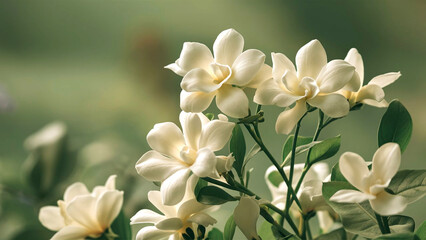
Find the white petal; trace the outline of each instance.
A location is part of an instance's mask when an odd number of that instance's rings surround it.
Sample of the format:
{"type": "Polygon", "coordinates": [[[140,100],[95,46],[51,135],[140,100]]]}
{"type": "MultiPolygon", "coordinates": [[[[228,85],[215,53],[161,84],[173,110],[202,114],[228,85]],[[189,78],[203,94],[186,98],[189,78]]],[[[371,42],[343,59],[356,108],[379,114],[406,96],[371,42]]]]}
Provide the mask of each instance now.
{"type": "MultiPolygon", "coordinates": [[[[322,69],[317,78],[317,83],[319,86],[322,93],[331,93],[339,90],[346,86],[353,77],[356,68],[345,61],[341,60],[332,60],[322,69]]],[[[360,87],[360,82],[358,77],[358,82],[355,84],[350,84],[346,90],[357,91],[360,87]]]]}
{"type": "Polygon", "coordinates": [[[81,226],[75,225],[70,225],[63,228],[52,237],[51,240],[83,240],[90,234],[87,229],[81,226]]]}
{"type": "Polygon", "coordinates": [[[291,92],[296,93],[299,91],[299,86],[300,82],[298,77],[297,77],[296,73],[291,71],[286,71],[288,72],[285,72],[281,79],[283,84],[285,85],[285,88],[291,92]]]}
{"type": "Polygon", "coordinates": [[[274,79],[281,79],[284,74],[289,71],[293,73],[293,74],[297,73],[293,63],[283,54],[281,53],[271,53],[272,61],[273,64],[272,75],[274,79]]]}
{"type": "Polygon", "coordinates": [[[212,101],[214,97],[216,94],[216,92],[209,93],[199,92],[187,92],[183,90],[182,89],[180,96],[180,106],[183,111],[190,112],[201,112],[207,109],[212,101]]]}
{"type": "Polygon", "coordinates": [[[356,102],[361,102],[362,100],[369,99],[379,102],[383,100],[385,95],[385,94],[382,88],[376,85],[372,84],[370,85],[366,85],[361,88],[357,95],[356,102]]]}
{"type": "Polygon", "coordinates": [[[221,85],[217,84],[214,82],[214,78],[205,70],[200,68],[197,68],[190,71],[184,76],[180,85],[182,89],[188,92],[199,92],[210,93],[218,89],[221,85]]]}
{"type": "Polygon", "coordinates": [[[206,147],[207,147],[213,151],[217,151],[223,148],[230,138],[234,127],[236,123],[226,121],[218,120],[212,120],[203,127],[200,139],[199,146],[200,149],[206,147]]]}
{"type": "Polygon", "coordinates": [[[195,42],[185,42],[184,44],[179,58],[173,66],[173,64],[166,66],[177,74],[183,76],[192,69],[199,68],[207,69],[210,64],[214,61],[211,53],[207,46],[203,44],[195,42]]]}
{"type": "Polygon", "coordinates": [[[217,156],[216,159],[216,170],[219,172],[217,173],[222,173],[227,172],[231,170],[234,162],[235,162],[235,158],[231,154],[227,156],[217,156]]]}
{"type": "Polygon", "coordinates": [[[202,123],[200,117],[203,114],[187,113],[182,111],[179,117],[183,131],[185,140],[187,144],[189,144],[190,147],[194,149],[198,149],[198,143],[200,138],[202,127],[202,123]]]}
{"type": "Polygon", "coordinates": [[[161,193],[160,191],[149,191],[148,194],[148,200],[161,212],[167,216],[176,216],[176,210],[174,206],[167,206],[163,204],[161,193]]]}
{"type": "Polygon", "coordinates": [[[181,229],[183,226],[182,220],[179,218],[167,218],[155,224],[155,227],[160,230],[176,230],[174,231],[181,229]]]}
{"type": "Polygon", "coordinates": [[[302,89],[304,89],[304,96],[308,99],[315,97],[319,92],[320,90],[316,82],[313,78],[308,77],[304,77],[300,82],[299,87],[302,89]]]}
{"type": "Polygon", "coordinates": [[[146,227],[145,227],[140,230],[139,231],[136,236],[136,240],[158,240],[163,239],[169,236],[170,235],[174,234],[174,231],[166,231],[157,229],[155,226],[148,226],[146,227]]]}
{"type": "Polygon", "coordinates": [[[350,183],[361,191],[366,192],[368,187],[365,184],[365,180],[369,175],[369,170],[366,163],[362,157],[355,153],[349,152],[345,152],[340,158],[339,162],[339,166],[340,170],[343,175],[350,183]]]}
{"type": "Polygon", "coordinates": [[[245,51],[235,59],[235,61],[232,66],[232,71],[233,73],[228,83],[230,84],[234,84],[238,86],[244,86],[248,84],[254,77],[258,72],[264,64],[265,59],[265,55],[261,51],[253,49],[245,51]]]}
{"type": "Polygon", "coordinates": [[[218,222],[213,218],[209,215],[205,213],[201,212],[191,215],[187,220],[188,221],[193,222],[197,224],[202,225],[205,227],[210,226],[208,225],[212,225],[218,222]]]}
{"type": "Polygon", "coordinates": [[[64,194],[64,201],[68,203],[76,197],[82,195],[89,195],[90,193],[87,188],[83,183],[79,182],[73,184],[68,187],[67,188],[64,194]]]}
{"type": "Polygon", "coordinates": [[[181,218],[186,218],[195,213],[201,212],[202,211],[210,207],[210,206],[205,205],[198,202],[197,201],[196,199],[191,199],[189,200],[184,202],[180,205],[178,210],[177,217],[181,218]]]}
{"type": "Polygon", "coordinates": [[[289,134],[300,119],[305,113],[307,109],[306,110],[306,105],[305,101],[299,100],[293,108],[289,110],[286,110],[279,115],[277,119],[275,128],[277,133],[282,134],[289,134]]]}
{"type": "Polygon", "coordinates": [[[372,199],[375,197],[374,196],[358,191],[354,190],[350,190],[344,189],[346,190],[340,190],[335,193],[330,199],[330,201],[332,201],[342,203],[358,203],[362,202],[366,200],[372,199]]]}
{"type": "Polygon", "coordinates": [[[223,85],[218,91],[216,98],[216,103],[218,108],[225,114],[234,118],[242,118],[248,116],[249,101],[246,95],[242,89],[234,87],[227,85],[223,85]]]}
{"type": "Polygon", "coordinates": [[[103,193],[98,200],[96,206],[96,213],[98,222],[102,229],[105,229],[109,227],[118,215],[121,209],[123,202],[123,192],[121,191],[114,190],[110,190],[103,193]]]}
{"type": "Polygon", "coordinates": [[[135,166],[138,174],[150,181],[163,181],[176,172],[184,168],[184,165],[176,159],[171,159],[162,155],[155,151],[151,150],[144,154],[138,161],[135,166]]]}
{"type": "Polygon", "coordinates": [[[165,205],[174,205],[178,203],[183,197],[185,193],[185,190],[189,176],[190,172],[191,172],[190,169],[182,169],[173,174],[162,183],[160,191],[161,191],[163,203],[165,205]]]}
{"type": "Polygon", "coordinates": [[[360,90],[362,83],[360,78],[357,72],[355,71],[351,78],[346,85],[342,88],[344,90],[357,92],[356,91],[360,90]]]}
{"type": "Polygon", "coordinates": [[[246,86],[247,87],[251,88],[255,88],[255,89],[264,84],[265,81],[272,78],[272,69],[269,65],[263,64],[259,71],[257,73],[253,78],[246,86]]]}
{"type": "Polygon", "coordinates": [[[397,80],[401,75],[401,73],[399,72],[392,72],[384,74],[375,77],[367,84],[374,84],[379,86],[382,88],[383,88],[391,84],[397,80]]]}
{"type": "Polygon", "coordinates": [[[392,195],[386,192],[387,191],[382,191],[381,193],[377,195],[375,199],[370,200],[371,207],[372,207],[374,211],[375,211],[381,215],[385,216],[394,215],[401,213],[406,207],[407,203],[406,199],[400,196],[396,195],[392,195]]]}
{"type": "Polygon", "coordinates": [[[378,102],[374,100],[369,99],[365,99],[361,101],[362,103],[372,106],[380,108],[384,108],[388,107],[389,103],[384,99],[382,101],[378,102]]]}
{"type": "Polygon", "coordinates": [[[283,84],[274,79],[269,79],[262,84],[256,91],[254,98],[254,102],[265,105],[276,105],[280,107],[285,107],[289,106],[295,102],[304,97],[302,96],[295,95],[279,86],[283,84]]]}
{"type": "Polygon", "coordinates": [[[351,48],[353,49],[350,49],[347,55],[344,60],[349,63],[355,67],[355,70],[358,74],[360,79],[361,85],[362,85],[364,78],[364,68],[362,56],[359,53],[356,48],[351,48]]]}
{"type": "Polygon", "coordinates": [[[45,206],[40,209],[39,216],[39,220],[42,224],[42,225],[50,230],[54,231],[58,231],[65,226],[64,218],[61,215],[59,207],[51,206],[45,206]]]}
{"type": "Polygon", "coordinates": [[[116,179],[117,175],[112,175],[110,176],[109,176],[105,184],[105,188],[109,190],[115,190],[116,188],[116,179]]]}
{"type": "Polygon", "coordinates": [[[163,123],[159,123],[154,125],[153,129],[148,133],[147,137],[147,141],[149,145],[152,149],[157,151],[160,153],[170,157],[179,158],[180,151],[185,144],[186,146],[185,142],[184,137],[181,130],[174,123],[170,122],[165,122],[163,123]]]}
{"type": "Polygon", "coordinates": [[[388,183],[397,172],[399,168],[401,161],[401,151],[399,145],[396,143],[386,143],[379,148],[375,153],[373,157],[372,166],[372,171],[376,178],[382,180],[382,184],[388,183]]]}
{"type": "Polygon", "coordinates": [[[241,198],[237,206],[234,210],[234,220],[236,224],[242,232],[246,237],[246,238],[251,240],[254,239],[260,239],[257,233],[256,228],[256,224],[260,213],[260,209],[258,203],[253,199],[249,197],[241,197],[241,198]]]}
{"type": "Polygon", "coordinates": [[[214,172],[216,164],[216,157],[214,153],[208,148],[204,148],[200,150],[199,150],[197,154],[197,157],[194,163],[190,168],[191,170],[196,176],[201,177],[206,177],[210,175],[214,172]]]}
{"type": "Polygon", "coordinates": [[[321,229],[323,233],[328,233],[332,226],[333,226],[334,222],[333,218],[331,217],[328,211],[317,211],[318,221],[321,229]]]}
{"type": "Polygon", "coordinates": [[[103,230],[96,220],[96,203],[97,199],[89,194],[84,196],[79,196],[75,198],[68,204],[66,210],[68,214],[71,218],[91,231],[97,231],[102,234],[103,230]]]}
{"type": "Polygon", "coordinates": [[[327,115],[334,118],[342,117],[348,114],[349,112],[349,104],[346,98],[343,96],[339,94],[329,94],[325,95],[318,95],[315,97],[306,101],[312,106],[320,108],[326,115],[327,115]]]}
{"type": "Polygon", "coordinates": [[[139,211],[130,219],[131,223],[131,224],[150,223],[156,223],[166,218],[165,217],[165,216],[159,214],[151,210],[147,209],[143,209],[139,211]]]}
{"type": "Polygon", "coordinates": [[[299,79],[301,79],[304,77],[309,77],[316,78],[321,70],[327,63],[327,58],[326,53],[321,43],[317,40],[312,40],[301,48],[296,55],[296,61],[297,71],[299,79]]]}
{"type": "Polygon", "coordinates": [[[242,36],[238,32],[233,29],[229,29],[221,32],[218,36],[214,43],[213,48],[214,55],[215,61],[219,63],[228,65],[232,65],[235,59],[242,53],[244,44],[244,40],[242,36]]]}

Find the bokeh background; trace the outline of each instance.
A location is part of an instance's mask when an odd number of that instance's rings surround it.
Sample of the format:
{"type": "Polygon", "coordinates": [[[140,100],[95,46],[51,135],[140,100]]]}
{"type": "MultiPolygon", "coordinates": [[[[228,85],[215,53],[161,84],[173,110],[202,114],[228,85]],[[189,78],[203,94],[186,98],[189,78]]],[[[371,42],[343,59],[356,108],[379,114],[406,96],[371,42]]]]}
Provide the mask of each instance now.
{"type": "MultiPolygon", "coordinates": [[[[414,132],[409,146],[403,156],[402,169],[426,168],[425,157],[426,127],[425,96],[426,54],[426,3],[422,1],[279,1],[266,3],[259,1],[130,1],[95,0],[57,1],[11,0],[0,2],[0,205],[0,239],[30,239],[47,239],[53,233],[42,228],[37,219],[39,207],[61,200],[65,187],[76,181],[85,182],[90,188],[103,183],[110,174],[118,174],[118,188],[125,190],[125,212],[130,217],[139,209],[150,206],[146,199],[146,191],[158,188],[135,173],[134,165],[140,156],[149,149],[144,137],[156,122],[178,121],[180,77],[162,67],[178,59],[183,42],[188,41],[202,42],[211,48],[218,32],[233,27],[245,37],[245,49],[258,48],[267,55],[267,63],[271,65],[270,52],[281,52],[293,60],[298,49],[310,40],[317,38],[322,42],[330,59],[343,58],[351,47],[356,47],[363,56],[365,67],[365,82],[378,74],[400,70],[403,76],[395,83],[385,89],[387,101],[398,98],[410,112],[414,123],[414,132]],[[71,158],[73,168],[66,179],[60,182],[43,197],[37,197],[28,181],[25,164],[30,154],[23,144],[27,137],[52,121],[61,121],[66,124],[68,131],[67,146],[73,154],[71,158]]],[[[384,110],[366,107],[329,126],[321,137],[343,134],[341,151],[355,151],[370,160],[377,147],[377,129],[384,110]]],[[[266,122],[261,126],[266,143],[278,158],[286,136],[274,134],[274,123],[280,109],[266,106],[266,122]]],[[[263,179],[264,170],[270,165],[260,153],[250,166],[255,167],[251,187],[262,196],[270,197],[263,179]]],[[[426,215],[425,199],[409,206],[404,213],[413,217],[419,225],[426,215]]],[[[313,135],[316,114],[304,121],[302,135],[313,135]]],[[[219,220],[218,227],[222,228],[230,212],[220,211],[215,215],[219,220]]],[[[217,109],[213,106],[208,110],[217,114],[217,109]]],[[[340,153],[329,162],[332,166],[340,153]]],[[[234,206],[230,204],[224,208],[230,211],[234,206]]]]}

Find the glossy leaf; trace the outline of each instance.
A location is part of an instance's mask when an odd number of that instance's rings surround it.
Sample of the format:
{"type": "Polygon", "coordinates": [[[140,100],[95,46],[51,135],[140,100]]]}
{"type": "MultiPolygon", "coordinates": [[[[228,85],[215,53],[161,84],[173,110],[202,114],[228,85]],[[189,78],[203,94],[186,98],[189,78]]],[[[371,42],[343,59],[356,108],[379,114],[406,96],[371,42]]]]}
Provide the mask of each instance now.
{"type": "Polygon", "coordinates": [[[236,224],[234,220],[233,215],[231,215],[228,219],[225,225],[224,232],[224,240],[232,240],[234,236],[236,228],[236,224]]]}
{"type": "Polygon", "coordinates": [[[224,240],[223,235],[223,234],[219,229],[215,228],[211,229],[213,230],[210,230],[207,236],[207,239],[210,240],[224,240]]]}
{"type": "Polygon", "coordinates": [[[246,151],[246,146],[244,136],[242,131],[239,125],[237,124],[236,124],[232,132],[232,136],[230,142],[230,152],[234,154],[233,155],[235,159],[235,161],[233,165],[236,170],[238,175],[241,177],[243,176],[243,172],[242,174],[243,169],[244,159],[246,151]]]}
{"type": "Polygon", "coordinates": [[[310,164],[313,164],[319,161],[327,159],[333,156],[339,151],[340,147],[341,138],[340,135],[335,137],[324,140],[317,144],[311,148],[311,153],[309,159],[310,164]]]}
{"type": "Polygon", "coordinates": [[[391,234],[386,234],[377,238],[373,239],[376,240],[383,240],[387,239],[398,240],[416,240],[418,239],[416,235],[413,233],[395,233],[391,234]]]}
{"type": "Polygon", "coordinates": [[[132,233],[130,225],[130,219],[126,217],[123,211],[120,211],[119,215],[117,217],[113,222],[111,225],[111,228],[114,233],[119,236],[114,240],[131,240],[132,238],[132,233]]]}
{"type": "Polygon", "coordinates": [[[204,204],[209,205],[219,205],[225,203],[229,201],[236,201],[237,199],[232,196],[225,191],[220,188],[213,186],[207,186],[202,188],[201,188],[197,196],[197,201],[204,204]]]}
{"type": "Polygon", "coordinates": [[[426,170],[402,170],[397,173],[392,179],[388,187],[388,189],[392,194],[396,194],[405,197],[410,203],[415,201],[423,197],[426,193],[426,170]]]}
{"type": "Polygon", "coordinates": [[[421,240],[426,240],[426,221],[423,221],[423,222],[419,228],[417,229],[415,233],[417,237],[421,240]]]}
{"type": "MultiPolygon", "coordinates": [[[[292,150],[292,146],[294,138],[294,135],[289,135],[286,141],[283,146],[282,155],[282,157],[283,161],[288,157],[292,150]]],[[[298,136],[296,144],[296,147],[308,144],[312,142],[313,138],[311,137],[298,136]]]]}

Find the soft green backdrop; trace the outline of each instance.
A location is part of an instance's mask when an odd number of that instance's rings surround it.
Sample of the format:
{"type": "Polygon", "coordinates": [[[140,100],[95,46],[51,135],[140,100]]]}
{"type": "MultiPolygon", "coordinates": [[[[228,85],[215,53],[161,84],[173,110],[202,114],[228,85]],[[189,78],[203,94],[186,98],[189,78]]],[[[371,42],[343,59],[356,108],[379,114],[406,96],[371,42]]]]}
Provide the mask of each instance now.
{"type": "MultiPolygon", "coordinates": [[[[301,3],[294,1],[265,3],[260,1],[114,1],[110,0],[70,1],[10,1],[0,1],[0,96],[2,100],[0,118],[0,180],[4,191],[0,193],[0,239],[10,239],[23,229],[40,228],[37,218],[38,205],[34,207],[25,200],[26,184],[22,175],[21,167],[28,154],[23,147],[23,142],[27,136],[53,120],[61,120],[68,125],[72,148],[81,149],[73,176],[57,190],[56,199],[60,199],[66,186],[75,181],[85,181],[90,188],[105,181],[108,175],[118,172],[118,187],[126,190],[125,213],[130,216],[142,207],[146,207],[146,192],[157,187],[135,174],[134,163],[149,148],[144,137],[156,122],[178,121],[179,105],[180,77],[162,67],[177,59],[184,41],[202,42],[211,47],[219,31],[233,27],[245,37],[245,48],[258,48],[267,55],[267,63],[271,63],[270,52],[282,52],[292,60],[300,46],[315,38],[322,42],[330,59],[343,58],[351,47],[357,47],[364,59],[366,81],[379,74],[400,70],[403,76],[394,84],[386,88],[387,100],[399,98],[413,116],[414,128],[411,143],[404,154],[401,168],[425,168],[426,114],[425,76],[426,34],[424,24],[426,20],[426,5],[424,1],[312,1],[301,3]],[[21,196],[17,202],[15,196],[21,196]]],[[[376,133],[380,118],[385,110],[366,107],[361,111],[353,112],[350,116],[333,124],[322,137],[342,134],[342,151],[355,151],[370,160],[377,146],[376,133]]],[[[266,120],[262,127],[267,144],[278,158],[285,136],[276,135],[273,128],[279,109],[265,106],[266,120]]],[[[255,169],[251,186],[262,196],[269,196],[263,180],[263,172],[270,164],[261,156],[252,162],[255,169]]],[[[415,218],[417,224],[424,220],[425,210],[423,200],[408,207],[405,213],[415,218]]],[[[312,135],[315,125],[313,118],[305,121],[301,134],[312,135]]],[[[219,227],[223,226],[227,212],[218,212],[219,227]]],[[[46,230],[41,240],[52,234],[46,230]]]]}

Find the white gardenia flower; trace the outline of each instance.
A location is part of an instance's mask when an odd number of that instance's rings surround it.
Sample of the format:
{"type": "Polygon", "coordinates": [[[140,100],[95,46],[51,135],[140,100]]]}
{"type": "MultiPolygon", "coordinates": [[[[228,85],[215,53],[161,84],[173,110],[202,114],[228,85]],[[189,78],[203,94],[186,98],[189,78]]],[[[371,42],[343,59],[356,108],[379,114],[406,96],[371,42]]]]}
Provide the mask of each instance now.
{"type": "Polygon", "coordinates": [[[392,215],[400,213],[405,209],[407,202],[405,198],[397,195],[392,195],[384,190],[389,184],[392,178],[397,172],[399,168],[401,159],[401,152],[398,143],[386,143],[379,148],[373,156],[371,172],[368,168],[367,164],[362,157],[355,153],[347,152],[342,155],[339,161],[340,170],[345,178],[359,191],[353,190],[338,190],[329,200],[343,203],[358,203],[369,199],[372,209],[381,215],[392,215]]]}
{"type": "Polygon", "coordinates": [[[313,40],[301,48],[297,53],[296,58],[297,71],[292,62],[284,55],[280,53],[272,53],[273,69],[272,71],[273,79],[268,80],[259,86],[254,97],[254,101],[259,104],[268,105],[276,105],[280,107],[288,107],[296,103],[292,109],[286,110],[279,115],[276,124],[276,132],[283,134],[289,134],[299,120],[307,110],[306,103],[321,110],[330,117],[337,118],[347,115],[349,111],[349,105],[345,97],[335,92],[341,89],[345,89],[355,91],[359,89],[360,83],[359,77],[355,72],[355,67],[342,60],[333,60],[327,63],[327,58],[325,50],[318,40],[313,40]]]}
{"type": "Polygon", "coordinates": [[[183,133],[176,124],[169,122],[156,124],[152,130],[147,134],[147,142],[153,150],[149,151],[142,156],[136,164],[136,169],[139,174],[150,181],[158,181],[162,182],[161,187],[162,198],[165,205],[174,205],[181,201],[184,195],[188,178],[192,174],[198,177],[220,177],[216,168],[217,162],[217,156],[213,153],[223,148],[230,138],[235,124],[231,122],[225,116],[220,114],[219,118],[211,121],[202,113],[190,113],[182,112],[180,115],[180,121],[183,131],[183,133]]]}
{"type": "Polygon", "coordinates": [[[39,215],[39,219],[43,226],[53,231],[59,231],[50,239],[55,240],[83,240],[87,237],[97,238],[101,236],[105,230],[109,228],[114,220],[118,215],[121,209],[123,201],[123,192],[116,190],[115,185],[116,175],[111,175],[104,186],[98,186],[94,188],[92,192],[89,192],[86,186],[82,183],[78,182],[73,184],[67,188],[64,194],[64,199],[58,201],[58,206],[46,206],[41,208],[39,215]]]}
{"type": "Polygon", "coordinates": [[[360,88],[355,91],[342,90],[340,93],[348,99],[351,107],[358,103],[362,103],[373,106],[378,107],[387,107],[388,105],[387,101],[384,99],[385,95],[383,88],[389,85],[397,80],[401,76],[400,72],[392,72],[380,75],[377,76],[370,80],[368,84],[364,86],[362,86],[364,79],[364,67],[362,58],[357,49],[353,48],[349,50],[349,52],[344,60],[353,65],[360,78],[361,83],[360,88]]]}
{"type": "Polygon", "coordinates": [[[256,226],[257,221],[260,214],[260,209],[259,204],[254,198],[250,197],[242,196],[239,202],[233,213],[235,223],[248,240],[254,240],[252,239],[261,240],[257,233],[256,226]]]}
{"type": "Polygon", "coordinates": [[[184,78],[181,83],[182,91],[180,97],[180,105],[182,109],[187,112],[201,112],[207,109],[216,95],[216,105],[225,114],[235,118],[242,118],[248,116],[249,101],[243,90],[244,87],[255,88],[265,80],[271,78],[271,68],[264,64],[265,56],[260,50],[250,49],[243,52],[244,43],[244,39],[238,32],[233,29],[229,29],[220,33],[214,43],[213,48],[214,57],[206,45],[195,42],[185,42],[179,58],[175,63],[165,66],[184,78]]]}
{"type": "MultiPolygon", "coordinates": [[[[317,214],[322,231],[326,232],[330,229],[334,222],[330,214],[335,213],[328,205],[322,195],[322,183],[329,180],[330,173],[328,165],[325,163],[318,163],[313,165],[304,178],[301,186],[297,194],[300,203],[302,207],[301,212],[295,202],[290,208],[293,216],[296,218],[302,217],[301,213],[306,214],[310,212],[315,211],[317,214]]],[[[283,182],[275,166],[270,166],[265,173],[265,178],[267,185],[271,192],[273,200],[271,203],[281,209],[285,209],[286,202],[286,198],[288,190],[286,183],[283,182]],[[272,180],[275,176],[279,176],[279,184],[276,180],[272,180]]],[[[304,168],[304,164],[295,164],[293,174],[292,187],[295,188],[300,178],[304,168]]],[[[283,167],[283,169],[288,177],[290,170],[290,166],[283,167]]]]}
{"type": "Polygon", "coordinates": [[[182,234],[185,233],[187,228],[191,228],[197,238],[197,229],[199,225],[206,227],[215,224],[217,221],[205,212],[213,206],[204,205],[196,201],[194,193],[194,189],[198,179],[197,177],[191,176],[188,182],[185,195],[181,202],[173,206],[167,206],[162,203],[161,194],[159,191],[150,191],[148,194],[148,199],[163,215],[157,213],[148,209],[142,209],[131,218],[131,224],[153,223],[155,226],[148,226],[143,228],[137,233],[136,240],[154,240],[167,238],[170,240],[179,240],[183,239],[182,234]]]}

